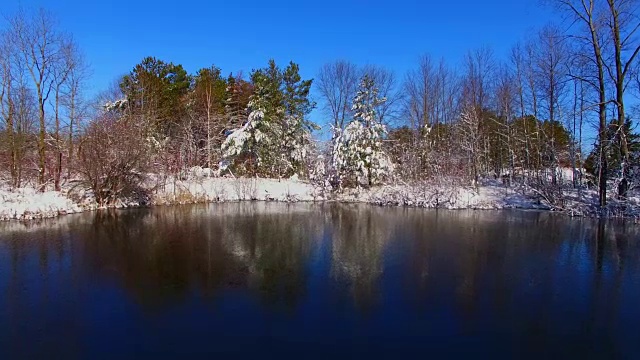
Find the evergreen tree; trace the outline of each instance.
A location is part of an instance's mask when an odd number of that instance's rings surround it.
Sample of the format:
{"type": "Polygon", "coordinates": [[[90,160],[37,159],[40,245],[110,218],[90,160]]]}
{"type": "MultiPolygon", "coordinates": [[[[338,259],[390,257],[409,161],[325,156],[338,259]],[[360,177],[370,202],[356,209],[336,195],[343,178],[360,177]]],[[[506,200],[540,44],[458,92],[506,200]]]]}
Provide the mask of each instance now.
{"type": "Polygon", "coordinates": [[[268,175],[269,171],[273,166],[273,147],[274,139],[272,135],[274,133],[273,118],[274,112],[277,113],[277,109],[273,109],[271,100],[274,96],[270,93],[274,90],[269,86],[269,79],[261,69],[252,74],[254,90],[250,98],[248,106],[249,114],[247,120],[241,127],[230,132],[222,145],[222,159],[219,170],[224,171],[233,166],[241,166],[244,171],[252,175],[257,174],[268,175]]]}
{"type": "MultiPolygon", "coordinates": [[[[220,168],[225,171],[229,166],[242,167],[249,173],[264,176],[290,176],[303,170],[307,150],[311,143],[311,131],[317,127],[306,118],[315,105],[308,97],[312,80],[301,80],[297,64],[292,63],[282,72],[272,59],[266,68],[253,71],[251,76],[253,91],[248,106],[249,115],[247,121],[240,127],[229,134],[223,145],[223,154],[224,160],[220,168]]],[[[229,102],[228,108],[233,103],[229,102]]]]}
{"type": "Polygon", "coordinates": [[[383,148],[382,140],[387,131],[377,118],[376,108],[387,99],[378,97],[378,90],[373,79],[365,74],[360,83],[359,88],[353,101],[352,109],[354,114],[353,119],[343,130],[335,129],[339,133],[335,137],[333,155],[333,165],[340,185],[354,185],[359,186],[363,184],[372,185],[378,183],[392,171],[392,165],[388,156],[383,148]]]}
{"type": "Polygon", "coordinates": [[[143,121],[154,130],[168,135],[172,127],[180,121],[185,112],[185,108],[183,98],[189,90],[191,83],[189,76],[182,66],[164,62],[153,57],[146,57],[141,63],[136,65],[129,75],[124,76],[120,84],[120,88],[127,98],[130,111],[132,115],[142,117],[143,121]]]}
{"type": "MultiPolygon", "coordinates": [[[[619,133],[616,120],[612,120],[607,129],[607,143],[605,156],[608,166],[608,170],[606,174],[607,180],[616,179],[620,178],[620,171],[622,168],[622,159],[620,150],[618,146],[619,142],[619,137],[623,135],[619,133]]],[[[632,132],[632,122],[628,118],[622,130],[625,134],[629,151],[629,164],[628,168],[630,172],[627,177],[631,183],[626,185],[630,188],[636,187],[640,181],[640,135],[636,133],[632,132]]],[[[584,166],[588,173],[596,177],[599,171],[598,164],[598,159],[600,148],[596,145],[585,161],[584,166]]]]}
{"type": "Polygon", "coordinates": [[[312,83],[312,80],[302,80],[299,74],[299,66],[291,61],[289,65],[285,70],[283,74],[283,82],[284,114],[282,126],[283,134],[281,142],[282,147],[281,152],[284,157],[282,162],[286,167],[280,170],[287,176],[302,172],[305,167],[305,163],[311,141],[311,132],[320,128],[306,117],[315,108],[316,104],[309,99],[309,94],[312,83]]]}

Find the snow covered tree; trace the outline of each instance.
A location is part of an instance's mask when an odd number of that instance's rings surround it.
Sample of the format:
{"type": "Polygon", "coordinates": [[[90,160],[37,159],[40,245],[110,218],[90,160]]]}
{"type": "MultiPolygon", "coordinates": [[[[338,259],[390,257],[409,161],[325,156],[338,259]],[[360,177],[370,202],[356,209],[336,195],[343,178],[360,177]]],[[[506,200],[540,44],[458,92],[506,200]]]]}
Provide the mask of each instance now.
{"type": "Polygon", "coordinates": [[[273,114],[279,111],[270,106],[271,91],[268,77],[263,71],[259,70],[252,75],[254,91],[250,98],[248,106],[249,114],[246,122],[240,127],[230,132],[222,145],[222,160],[219,165],[220,171],[230,170],[230,166],[242,167],[245,173],[257,174],[267,172],[272,165],[272,157],[274,144],[273,131],[273,114]]]}
{"type": "Polygon", "coordinates": [[[336,134],[333,146],[333,159],[332,164],[338,185],[354,186],[366,185],[370,186],[381,182],[393,169],[390,159],[383,148],[382,140],[387,131],[379,120],[375,109],[387,99],[380,98],[374,80],[366,74],[362,79],[357,92],[353,101],[352,110],[354,114],[353,119],[344,129],[334,129],[336,134]]]}
{"type": "Polygon", "coordinates": [[[183,99],[190,87],[190,78],[185,69],[179,64],[167,63],[154,57],[146,57],[127,75],[123,77],[120,83],[120,88],[125,95],[132,115],[140,118],[154,135],[169,136],[177,129],[177,124],[184,119],[185,107],[183,99]]]}
{"type": "MultiPolygon", "coordinates": [[[[631,119],[627,119],[624,127],[620,132],[616,122],[618,119],[612,119],[609,125],[607,133],[607,141],[609,145],[604,150],[604,156],[608,165],[606,176],[607,180],[612,180],[617,184],[625,180],[621,173],[621,169],[625,166],[629,172],[626,176],[627,185],[627,190],[637,188],[640,182],[640,135],[634,132],[631,119]],[[629,153],[628,164],[622,164],[625,160],[624,156],[619,148],[620,144],[619,138],[622,136],[626,138],[629,153]]],[[[600,169],[598,160],[600,149],[596,143],[594,148],[585,161],[584,166],[588,173],[595,177],[598,175],[600,169]]]]}
{"type": "Polygon", "coordinates": [[[299,66],[291,61],[289,65],[283,73],[284,115],[282,125],[281,153],[283,157],[282,163],[285,167],[279,171],[284,175],[288,176],[304,171],[308,153],[312,142],[311,135],[311,131],[319,129],[317,125],[307,119],[307,116],[315,106],[315,102],[310,100],[309,96],[312,80],[302,80],[299,74],[299,66]]]}
{"type": "Polygon", "coordinates": [[[290,176],[305,170],[307,150],[311,144],[311,130],[318,128],[306,118],[315,105],[308,97],[312,80],[302,80],[299,74],[298,64],[292,63],[283,71],[278,68],[272,59],[266,68],[254,71],[252,75],[253,91],[248,107],[250,112],[247,121],[240,127],[229,134],[222,147],[223,157],[220,169],[224,171],[233,165],[239,168],[243,165],[245,172],[265,176],[290,176]]]}
{"type": "Polygon", "coordinates": [[[226,125],[226,129],[229,129],[240,126],[247,120],[247,110],[250,97],[253,92],[253,85],[249,82],[243,79],[242,73],[236,75],[230,74],[226,81],[227,85],[226,92],[227,96],[224,107],[226,125]]]}

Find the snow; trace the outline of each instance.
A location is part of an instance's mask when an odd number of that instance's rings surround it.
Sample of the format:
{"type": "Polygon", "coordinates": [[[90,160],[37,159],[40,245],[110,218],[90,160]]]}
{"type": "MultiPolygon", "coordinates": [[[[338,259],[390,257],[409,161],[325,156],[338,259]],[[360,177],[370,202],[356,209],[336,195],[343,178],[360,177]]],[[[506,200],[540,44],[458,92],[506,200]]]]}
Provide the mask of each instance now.
{"type": "Polygon", "coordinates": [[[375,107],[385,102],[385,98],[378,98],[378,91],[372,79],[365,75],[362,80],[358,91],[354,99],[352,109],[354,113],[353,119],[344,129],[334,128],[334,137],[332,167],[338,176],[338,182],[342,185],[343,179],[349,184],[378,184],[393,171],[388,155],[383,151],[381,139],[386,132],[385,127],[378,121],[375,107]]]}
{"type": "Polygon", "coordinates": [[[108,101],[103,105],[103,109],[106,111],[120,111],[124,110],[127,106],[128,104],[128,100],[126,99],[118,99],[120,100],[112,101],[114,102],[108,101]]]}
{"type": "Polygon", "coordinates": [[[270,201],[318,201],[323,199],[322,190],[308,183],[298,180],[297,176],[290,179],[237,178],[193,178],[168,182],[152,197],[152,204],[159,204],[237,201],[249,200],[270,201]]]}
{"type": "MultiPolygon", "coordinates": [[[[161,205],[218,202],[257,201],[303,202],[329,201],[367,203],[372,205],[454,209],[523,209],[558,210],[571,215],[597,215],[597,190],[566,190],[564,204],[553,206],[543,203],[533,193],[522,188],[507,188],[498,181],[483,181],[479,187],[465,186],[443,181],[438,184],[407,184],[375,186],[367,189],[363,188],[347,189],[339,193],[330,191],[323,187],[301,180],[296,176],[286,179],[211,177],[210,170],[205,168],[192,168],[186,177],[166,180],[160,176],[150,176],[146,187],[153,190],[145,201],[137,199],[123,199],[113,206],[117,208],[147,205],[161,205]]],[[[68,184],[59,192],[51,191],[39,193],[32,188],[10,189],[6,186],[0,186],[0,220],[27,220],[54,217],[61,215],[98,209],[90,191],[68,184]]],[[[631,197],[625,205],[612,198],[604,214],[611,217],[622,216],[640,218],[640,197],[631,197]]]]}
{"type": "Polygon", "coordinates": [[[352,201],[389,206],[404,206],[428,208],[459,209],[544,209],[548,211],[549,207],[539,203],[535,198],[523,194],[517,191],[498,184],[486,184],[477,188],[473,187],[454,185],[446,185],[423,184],[419,185],[402,185],[374,187],[369,189],[353,189],[344,193],[339,199],[346,202],[352,201]]]}
{"type": "Polygon", "coordinates": [[[59,192],[51,191],[39,193],[33,188],[21,188],[10,191],[5,187],[0,187],[0,220],[28,220],[42,218],[54,217],[59,215],[79,212],[83,209],[71,200],[59,192]]]}

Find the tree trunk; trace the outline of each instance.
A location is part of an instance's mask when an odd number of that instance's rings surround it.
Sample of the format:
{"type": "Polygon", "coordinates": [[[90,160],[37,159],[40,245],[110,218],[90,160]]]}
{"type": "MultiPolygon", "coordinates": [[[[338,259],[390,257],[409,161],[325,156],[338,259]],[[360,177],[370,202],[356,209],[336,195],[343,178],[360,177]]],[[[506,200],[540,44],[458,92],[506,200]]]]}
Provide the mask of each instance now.
{"type": "Polygon", "coordinates": [[[11,91],[12,84],[11,79],[11,75],[7,73],[6,91],[3,88],[3,93],[0,97],[0,101],[3,99],[5,91],[6,92],[7,104],[7,108],[6,121],[7,127],[6,129],[8,136],[10,156],[10,164],[11,186],[15,188],[19,185],[18,176],[18,165],[17,148],[15,138],[14,115],[14,106],[11,91]]]}
{"type": "Polygon", "coordinates": [[[39,108],[39,125],[38,148],[38,158],[39,170],[38,182],[39,188],[37,189],[41,192],[45,192],[46,182],[45,172],[46,170],[46,134],[45,111],[44,107],[45,105],[40,84],[37,84],[37,88],[39,108]]]}
{"type": "Polygon", "coordinates": [[[67,176],[68,180],[71,176],[71,169],[73,165],[73,150],[74,152],[73,140],[74,122],[76,114],[75,113],[75,89],[72,89],[70,96],[70,105],[69,124],[68,147],[68,155],[67,176]]]}
{"type": "Polygon", "coordinates": [[[620,175],[620,180],[618,188],[618,197],[621,199],[626,199],[628,187],[629,156],[629,152],[626,135],[625,124],[626,117],[624,103],[624,80],[626,75],[622,61],[622,42],[620,34],[619,12],[613,0],[607,0],[612,19],[611,27],[615,52],[614,54],[615,62],[615,79],[617,114],[617,134],[618,148],[620,155],[621,162],[620,175]]]}
{"type": "Polygon", "coordinates": [[[56,161],[56,167],[54,171],[54,187],[57,192],[61,190],[60,184],[62,169],[62,152],[60,146],[60,130],[59,107],[59,85],[56,89],[55,98],[55,139],[56,161]]]}

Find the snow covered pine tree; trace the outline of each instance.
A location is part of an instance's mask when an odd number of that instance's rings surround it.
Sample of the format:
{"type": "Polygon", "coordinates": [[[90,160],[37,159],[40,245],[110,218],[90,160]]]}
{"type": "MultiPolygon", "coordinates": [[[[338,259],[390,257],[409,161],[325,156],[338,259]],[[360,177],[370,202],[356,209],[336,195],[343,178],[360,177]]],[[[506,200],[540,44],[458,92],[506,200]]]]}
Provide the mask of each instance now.
{"type": "Polygon", "coordinates": [[[336,173],[338,186],[371,186],[379,183],[393,171],[393,167],[389,157],[383,150],[382,139],[386,132],[385,126],[380,123],[375,110],[377,106],[387,100],[378,96],[378,90],[373,79],[366,74],[361,80],[359,88],[353,101],[352,109],[354,113],[353,120],[343,129],[334,129],[337,133],[334,137],[332,165],[336,173]]]}

